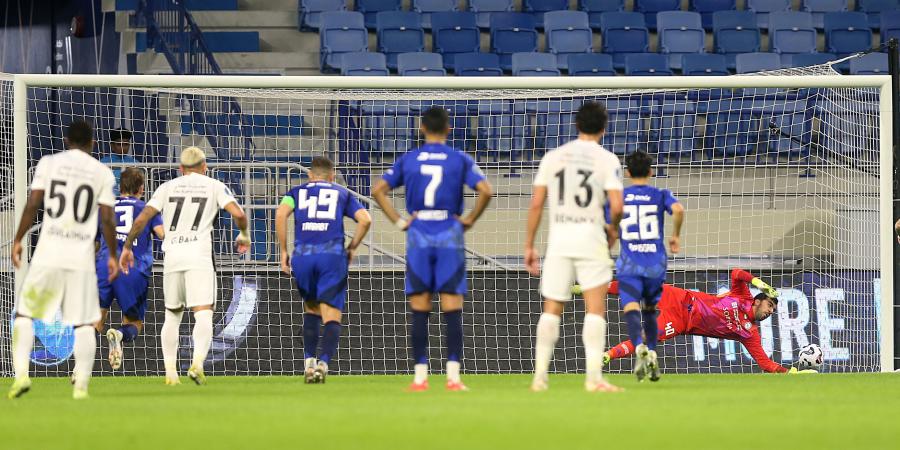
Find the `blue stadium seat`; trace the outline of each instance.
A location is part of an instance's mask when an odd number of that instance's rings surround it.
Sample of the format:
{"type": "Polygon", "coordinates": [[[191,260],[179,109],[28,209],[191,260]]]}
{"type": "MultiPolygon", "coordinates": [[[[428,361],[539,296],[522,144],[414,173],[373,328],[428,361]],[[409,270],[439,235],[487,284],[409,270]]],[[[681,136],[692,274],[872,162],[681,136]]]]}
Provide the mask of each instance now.
{"type": "Polygon", "coordinates": [[[620,12],[625,10],[625,4],[624,0],[579,0],[578,5],[578,9],[588,13],[589,17],[589,24],[592,29],[600,30],[601,26],[600,17],[602,13],[609,12],[620,12]]]}
{"type": "Polygon", "coordinates": [[[713,14],[713,32],[715,52],[725,55],[729,69],[735,69],[735,63],[734,59],[736,54],[756,52],[760,51],[761,38],[756,17],[751,11],[718,11],[713,14]]]}
{"type": "Polygon", "coordinates": [[[486,155],[496,160],[502,155],[509,155],[512,160],[518,159],[524,149],[527,117],[523,114],[513,114],[512,102],[506,100],[481,100],[474,104],[468,104],[468,114],[476,116],[475,143],[475,151],[477,158],[486,155]]]}
{"type": "Polygon", "coordinates": [[[727,59],[724,55],[714,54],[687,54],[682,56],[682,74],[690,76],[701,76],[705,75],[712,76],[730,75],[727,64],[727,59]]]}
{"type": "Polygon", "coordinates": [[[503,71],[500,65],[500,56],[492,53],[462,53],[455,55],[455,62],[454,71],[457,76],[503,76],[503,71]]]}
{"type": "Polygon", "coordinates": [[[868,16],[870,28],[876,30],[880,28],[881,22],[881,14],[890,11],[895,11],[900,9],[900,1],[896,0],[856,0],[856,10],[867,14],[868,16]]]}
{"type": "Polygon", "coordinates": [[[321,23],[321,14],[325,12],[334,11],[346,11],[345,2],[339,2],[332,0],[301,0],[298,18],[300,30],[316,30],[320,29],[321,23]]]}
{"type": "MultiPolygon", "coordinates": [[[[770,15],[769,31],[770,45],[772,51],[779,54],[817,53],[817,33],[814,27],[811,14],[807,12],[796,12],[791,11],[770,15]]],[[[783,58],[786,63],[787,58],[783,58]]]]}
{"type": "Polygon", "coordinates": [[[368,50],[368,34],[364,22],[364,17],[361,13],[348,11],[339,11],[337,12],[325,12],[321,14],[320,33],[320,66],[322,71],[338,71],[341,66],[341,55],[345,53],[364,52],[368,50]]]}
{"type": "Polygon", "coordinates": [[[404,152],[415,146],[419,131],[417,130],[418,111],[413,111],[410,107],[410,101],[366,101],[360,103],[360,113],[362,117],[362,142],[375,157],[385,154],[392,154],[404,152]]]}
{"type": "Polygon", "coordinates": [[[434,53],[440,53],[443,57],[445,68],[453,68],[455,54],[476,52],[480,51],[480,32],[476,22],[476,14],[471,12],[445,12],[432,14],[432,45],[434,53]]]}
{"type": "Polygon", "coordinates": [[[403,53],[424,51],[425,47],[424,31],[421,25],[421,15],[414,12],[392,11],[376,13],[378,51],[386,54],[388,67],[393,70],[397,70],[397,55],[403,53]]]}
{"type": "Polygon", "coordinates": [[[837,59],[837,56],[831,53],[810,53],[808,54],[798,54],[786,55],[788,58],[785,64],[785,58],[782,58],[782,67],[805,67],[824,64],[837,59]]]}
{"type": "Polygon", "coordinates": [[[649,29],[654,30],[657,28],[657,13],[664,11],[675,11],[680,10],[680,0],[635,0],[634,11],[644,13],[646,25],[649,29]]]}
{"type": "Polygon", "coordinates": [[[782,65],[780,56],[778,54],[757,52],[753,53],[740,54],[736,56],[736,73],[741,74],[768,71],[781,69],[782,65]]]}
{"type": "Polygon", "coordinates": [[[789,11],[791,8],[791,0],[747,0],[746,9],[756,14],[759,28],[764,29],[769,29],[769,18],[771,13],[779,13],[789,11]]]}
{"type": "MultiPolygon", "coordinates": [[[[685,156],[689,157],[694,149],[696,117],[696,105],[692,102],[687,102],[677,96],[656,96],[650,103],[650,123],[649,150],[657,152],[659,160],[679,158],[685,156]]],[[[724,57],[720,55],[685,55],[685,60],[689,57],[712,57],[724,63],[724,57]]]]}
{"type": "Polygon", "coordinates": [[[495,13],[491,15],[491,52],[499,54],[501,62],[501,67],[506,71],[512,71],[512,54],[523,52],[536,52],[538,48],[538,37],[533,16],[529,14],[512,12],[514,13],[495,13]]]}
{"type": "Polygon", "coordinates": [[[415,12],[420,13],[422,17],[421,20],[423,28],[427,29],[431,29],[431,14],[437,12],[447,12],[458,11],[456,0],[412,0],[412,10],[415,12]]]}
{"type": "Polygon", "coordinates": [[[896,38],[900,39],[900,11],[888,11],[881,14],[880,35],[880,39],[882,43],[888,42],[892,38],[896,38]]]}
{"type": "Polygon", "coordinates": [[[704,147],[709,158],[714,156],[737,157],[743,157],[758,147],[762,138],[758,114],[759,104],[762,100],[754,101],[751,97],[741,98],[723,97],[700,104],[700,112],[704,112],[706,119],[704,147]]]}
{"type": "Polygon", "coordinates": [[[561,69],[568,67],[567,59],[570,54],[587,53],[592,52],[592,32],[589,26],[587,13],[580,11],[551,11],[544,14],[544,32],[546,39],[548,52],[557,55],[557,67],[561,69]]]}
{"type": "Polygon", "coordinates": [[[410,52],[397,55],[397,61],[398,73],[402,76],[446,76],[446,71],[444,68],[441,55],[436,53],[418,52],[410,52]]]}
{"type": "Polygon", "coordinates": [[[354,53],[346,53],[342,59],[341,68],[341,75],[350,76],[388,76],[389,72],[386,65],[386,59],[384,55],[380,53],[364,52],[356,52],[354,53]]]}
{"type": "Polygon", "coordinates": [[[677,70],[681,68],[681,58],[682,54],[705,53],[705,32],[702,26],[700,14],[695,12],[675,11],[664,11],[657,14],[657,27],[659,39],[659,52],[670,56],[670,67],[677,70]]]}
{"type": "Polygon", "coordinates": [[[617,154],[622,155],[633,152],[638,149],[639,144],[647,145],[648,135],[644,125],[645,119],[651,112],[644,108],[637,96],[627,96],[618,98],[609,98],[604,101],[608,113],[609,119],[606,132],[601,142],[604,147],[617,154]]]}
{"type": "Polygon", "coordinates": [[[544,14],[550,11],[569,10],[569,0],[523,0],[523,11],[532,14],[535,19],[536,26],[539,28],[544,28],[544,14]]]}
{"type": "Polygon", "coordinates": [[[612,56],[607,54],[588,53],[582,54],[573,54],[569,56],[567,72],[571,76],[615,76],[616,74],[613,64],[612,56]]]}
{"type": "Polygon", "coordinates": [[[860,57],[851,59],[850,61],[849,68],[850,74],[855,75],[880,75],[889,74],[888,63],[888,55],[884,53],[871,53],[860,57]]]}
{"type": "Polygon", "coordinates": [[[375,29],[377,26],[377,22],[376,17],[378,12],[387,11],[402,11],[402,0],[356,0],[355,7],[357,11],[363,13],[365,17],[365,24],[368,29],[375,29]]]}
{"type": "Polygon", "coordinates": [[[558,76],[561,74],[559,69],[557,68],[556,57],[548,53],[528,52],[521,52],[512,55],[512,73],[516,76],[558,76]]]}
{"type": "Polygon", "coordinates": [[[707,30],[713,30],[713,13],[720,11],[732,11],[737,9],[736,0],[690,0],[690,10],[701,14],[703,28],[707,30]]]}
{"type": "Polygon", "coordinates": [[[645,24],[645,15],[637,12],[610,12],[601,14],[602,53],[612,54],[615,68],[623,71],[625,64],[625,58],[628,54],[649,52],[649,32],[645,24]]]}
{"type": "Polygon", "coordinates": [[[651,53],[643,54],[628,54],[625,58],[625,75],[648,76],[670,76],[674,74],[669,65],[669,59],[666,55],[651,53]]]}
{"type": "Polygon", "coordinates": [[[813,24],[816,29],[824,29],[824,14],[832,12],[844,12],[848,10],[848,0],[803,0],[801,10],[811,13],[813,17],[813,24]]]}
{"type": "Polygon", "coordinates": [[[476,20],[479,28],[486,29],[490,28],[490,17],[492,13],[499,12],[510,12],[514,11],[513,0],[468,0],[468,6],[469,10],[477,14],[476,20]]]}
{"type": "Polygon", "coordinates": [[[823,21],[824,25],[827,51],[842,56],[871,49],[873,33],[869,26],[868,18],[865,13],[857,12],[844,12],[840,13],[825,13],[823,21]]]}

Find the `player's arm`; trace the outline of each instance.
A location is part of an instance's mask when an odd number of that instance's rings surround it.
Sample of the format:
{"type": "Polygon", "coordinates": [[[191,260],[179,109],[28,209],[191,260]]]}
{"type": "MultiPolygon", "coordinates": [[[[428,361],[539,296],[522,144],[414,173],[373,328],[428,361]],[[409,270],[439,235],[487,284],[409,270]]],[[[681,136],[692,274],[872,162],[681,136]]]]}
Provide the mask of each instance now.
{"type": "Polygon", "coordinates": [[[361,208],[356,211],[353,217],[356,222],[356,228],[352,239],[347,248],[348,262],[352,261],[357,249],[367,234],[371,226],[372,219],[367,210],[361,208]]]}
{"type": "Polygon", "coordinates": [[[624,206],[623,193],[622,189],[611,189],[606,191],[609,208],[609,224],[606,225],[607,231],[608,247],[612,248],[617,240],[619,235],[619,229],[621,220],[623,216],[623,210],[624,206]]]}
{"type": "MultiPolygon", "coordinates": [[[[134,256],[132,251],[133,243],[150,222],[158,213],[156,209],[148,204],[143,209],[133,223],[128,235],[125,240],[119,260],[120,269],[127,275],[134,264],[134,256]]],[[[116,247],[115,241],[113,241],[113,248],[116,247]]],[[[113,233],[116,225],[113,223],[113,233]]],[[[106,245],[110,246],[108,240],[106,245]]],[[[112,238],[115,239],[114,233],[112,238]]],[[[104,228],[107,226],[104,224],[104,228]]]]}
{"type": "Polygon", "coordinates": [[[165,230],[163,225],[155,225],[152,230],[155,235],[156,235],[158,239],[163,240],[165,236],[165,230]]]}
{"type": "Polygon", "coordinates": [[[672,254],[676,254],[680,252],[680,240],[681,232],[685,217],[685,207],[679,202],[671,205],[671,208],[673,220],[673,229],[669,240],[670,250],[672,254]]]}
{"type": "Polygon", "coordinates": [[[392,189],[386,180],[382,179],[377,181],[372,191],[372,196],[390,222],[395,224],[400,230],[406,230],[409,224],[407,220],[402,218],[399,213],[393,205],[388,197],[388,194],[392,189]]]}
{"type": "Polygon", "coordinates": [[[490,202],[493,195],[492,185],[486,180],[482,180],[474,187],[478,194],[478,197],[473,208],[469,213],[469,214],[462,218],[460,220],[466,230],[472,227],[486,209],[490,202]]]}
{"type": "Polygon", "coordinates": [[[749,354],[764,371],[770,373],[783,373],[788,372],[788,369],[770,359],[766,354],[761,344],[761,340],[758,333],[754,333],[751,337],[741,341],[742,345],[746,348],[749,354]]]}
{"type": "Polygon", "coordinates": [[[248,232],[249,221],[247,216],[243,209],[235,200],[225,205],[224,210],[230,214],[239,230],[239,234],[236,240],[237,249],[239,253],[246,253],[249,249],[251,242],[250,236],[248,232]]]}
{"type": "Polygon", "coordinates": [[[760,279],[754,276],[748,272],[738,268],[734,268],[731,273],[732,285],[731,291],[737,291],[742,289],[746,289],[746,284],[749,283],[771,298],[778,298],[778,291],[760,279]]]}
{"type": "Polygon", "coordinates": [[[896,233],[898,243],[900,243],[900,219],[898,219],[894,226],[895,230],[895,235],[896,233]]]}
{"type": "Polygon", "coordinates": [[[287,229],[288,219],[295,207],[295,203],[293,197],[289,195],[285,195],[282,200],[276,211],[275,226],[276,236],[279,246],[281,266],[282,272],[289,275],[291,272],[287,242],[287,229]]]}
{"type": "Polygon", "coordinates": [[[18,227],[13,244],[11,254],[12,262],[15,268],[20,268],[23,249],[21,242],[29,230],[35,222],[38,209],[43,205],[44,191],[42,188],[41,190],[32,190],[29,196],[18,227]]]}
{"type": "Polygon", "coordinates": [[[118,275],[118,256],[117,252],[118,246],[115,229],[116,225],[116,219],[113,207],[107,205],[99,204],[99,211],[100,219],[102,230],[102,234],[109,252],[107,264],[108,266],[108,281],[112,282],[118,275]]]}
{"type": "Polygon", "coordinates": [[[534,242],[541,220],[547,196],[547,185],[534,185],[533,192],[528,214],[525,247],[524,254],[526,268],[533,276],[538,276],[540,272],[537,253],[534,248],[534,242]]]}

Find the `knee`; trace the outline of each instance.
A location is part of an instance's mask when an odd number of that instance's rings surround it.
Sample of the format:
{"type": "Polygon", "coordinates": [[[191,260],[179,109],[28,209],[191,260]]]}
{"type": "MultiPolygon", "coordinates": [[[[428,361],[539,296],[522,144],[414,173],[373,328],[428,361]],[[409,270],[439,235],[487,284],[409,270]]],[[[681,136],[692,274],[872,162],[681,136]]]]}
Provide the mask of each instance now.
{"type": "Polygon", "coordinates": [[[639,302],[633,301],[632,302],[626,303],[623,308],[623,311],[627,313],[630,312],[635,311],[639,311],[641,310],[641,306],[639,302]]]}
{"type": "Polygon", "coordinates": [[[643,304],[641,308],[642,312],[648,314],[655,314],[657,311],[657,305],[655,304],[643,304]]]}

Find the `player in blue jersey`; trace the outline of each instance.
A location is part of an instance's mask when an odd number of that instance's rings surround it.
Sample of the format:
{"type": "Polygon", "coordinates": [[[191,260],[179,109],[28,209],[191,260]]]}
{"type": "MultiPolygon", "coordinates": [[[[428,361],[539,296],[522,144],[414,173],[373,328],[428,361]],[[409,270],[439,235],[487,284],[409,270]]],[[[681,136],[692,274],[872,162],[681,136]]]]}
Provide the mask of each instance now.
{"type": "Polygon", "coordinates": [[[356,198],[345,188],[334,183],[335,171],[333,162],[326,157],[315,157],[312,162],[308,182],[292,188],[283,198],[276,212],[276,233],[280,246],[282,272],[292,274],[304,303],[305,312],[303,325],[306,383],[324,383],[330,361],[336,352],[341,332],[341,318],[347,295],[348,269],[356,250],[363,240],[371,224],[371,217],[356,198]],[[287,247],[287,229],[288,217],[294,213],[295,239],[293,253],[290,258],[287,247]],[[353,218],[357,224],[352,240],[344,249],[344,217],[353,218]],[[316,360],[320,326],[324,322],[321,349],[316,360]]]}
{"type": "Polygon", "coordinates": [[[663,240],[664,228],[664,212],[673,215],[673,227],[669,242],[669,249],[674,255],[680,251],[680,235],[684,217],[684,208],[669,190],[650,186],[652,160],[647,153],[638,151],[630,154],[625,159],[627,172],[631,178],[631,185],[624,189],[624,199],[623,218],[620,223],[621,251],[616,263],[616,270],[625,322],[629,337],[635,345],[636,362],[634,366],[634,372],[640,382],[649,375],[650,381],[658,381],[660,375],[656,351],[658,329],[656,318],[657,307],[663,288],[667,266],[667,255],[663,240]]]}
{"type": "Polygon", "coordinates": [[[447,358],[447,389],[453,391],[467,390],[460,380],[460,363],[463,347],[462,312],[463,298],[467,290],[464,232],[472,227],[487,207],[493,194],[491,186],[473,159],[464,153],[445,144],[450,129],[448,114],[443,108],[433,107],[422,115],[420,128],[425,138],[425,144],[401,156],[376,184],[372,195],[390,221],[407,233],[406,260],[406,293],[409,299],[412,312],[411,336],[415,368],[415,379],[409,390],[423,391],[428,389],[428,323],[432,307],[432,294],[439,292],[442,312],[446,326],[447,358]],[[388,198],[388,192],[404,185],[407,212],[411,215],[409,220],[402,218],[388,198]],[[472,210],[463,217],[463,186],[478,191],[478,197],[472,210]]]}
{"type": "MultiPolygon", "coordinates": [[[[101,239],[96,264],[101,312],[101,318],[95,326],[102,336],[113,299],[117,302],[122,312],[122,323],[120,328],[110,328],[105,332],[109,346],[109,361],[112,368],[117,371],[121,366],[123,353],[122,344],[131,343],[142,330],[147,304],[147,296],[153,261],[151,232],[161,240],[164,236],[164,227],[160,217],[156,216],[138,236],[133,246],[135,258],[135,270],[120,274],[112,283],[107,280],[107,267],[106,262],[109,256],[109,249],[101,239]]],[[[145,204],[141,199],[144,192],[144,176],[141,170],[134,168],[128,168],[121,172],[119,187],[121,196],[117,197],[115,207],[117,245],[120,253],[135,218],[143,211],[145,204]]]]}

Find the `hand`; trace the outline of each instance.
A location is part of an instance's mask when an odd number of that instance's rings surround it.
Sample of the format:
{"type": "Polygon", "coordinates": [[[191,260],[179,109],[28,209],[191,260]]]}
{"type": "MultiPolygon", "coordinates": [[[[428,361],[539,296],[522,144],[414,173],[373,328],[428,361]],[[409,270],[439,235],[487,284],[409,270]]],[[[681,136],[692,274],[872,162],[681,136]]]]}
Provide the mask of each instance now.
{"type": "Polygon", "coordinates": [[[12,248],[11,257],[13,266],[18,270],[21,266],[21,259],[23,251],[23,247],[20,241],[14,241],[12,248]]]}
{"type": "Polygon", "coordinates": [[[282,251],[280,259],[280,267],[282,272],[288,275],[291,275],[290,258],[286,251],[282,251]]]}
{"type": "Polygon", "coordinates": [[[107,281],[111,283],[119,274],[119,264],[115,257],[109,256],[107,261],[108,275],[107,281]]]}
{"type": "Polygon", "coordinates": [[[607,223],[606,228],[606,232],[608,244],[608,249],[612,249],[618,239],[619,235],[618,229],[607,223]]]}
{"type": "Polygon", "coordinates": [[[751,284],[769,297],[772,298],[777,298],[779,295],[778,291],[769,285],[758,278],[753,278],[751,284]]]}
{"type": "Polygon", "coordinates": [[[900,243],[900,219],[898,219],[894,226],[895,228],[895,234],[897,238],[898,243],[900,243]]]}
{"type": "Polygon", "coordinates": [[[357,250],[356,248],[352,248],[348,246],[346,251],[348,260],[348,266],[353,263],[352,262],[355,255],[357,250]]]}
{"type": "Polygon", "coordinates": [[[250,236],[245,232],[240,232],[235,241],[236,248],[239,254],[245,254],[249,250],[251,242],[250,236]]]}
{"type": "Polygon", "coordinates": [[[539,258],[537,253],[533,247],[526,247],[524,256],[526,269],[531,275],[536,276],[540,276],[540,269],[539,258]]]}
{"type": "Polygon", "coordinates": [[[678,236],[674,236],[670,237],[669,242],[670,250],[672,254],[678,254],[680,251],[680,237],[678,236]]]}
{"type": "Polygon", "coordinates": [[[130,270],[134,265],[134,256],[131,248],[123,246],[119,261],[119,266],[123,273],[129,274],[130,270]]]}
{"type": "Polygon", "coordinates": [[[471,227],[473,227],[475,223],[475,219],[468,217],[470,216],[462,217],[457,216],[457,220],[463,225],[464,231],[468,231],[471,227]]]}

